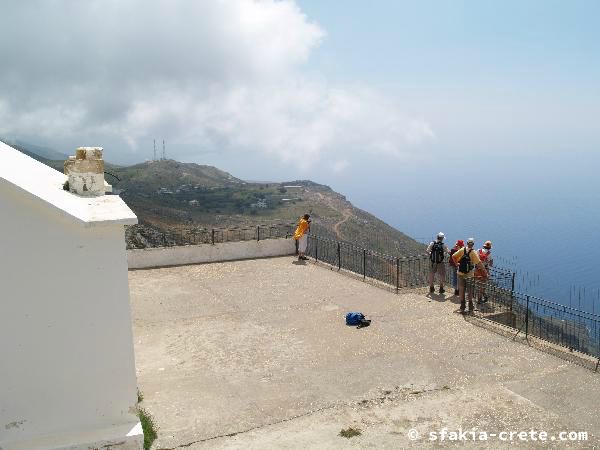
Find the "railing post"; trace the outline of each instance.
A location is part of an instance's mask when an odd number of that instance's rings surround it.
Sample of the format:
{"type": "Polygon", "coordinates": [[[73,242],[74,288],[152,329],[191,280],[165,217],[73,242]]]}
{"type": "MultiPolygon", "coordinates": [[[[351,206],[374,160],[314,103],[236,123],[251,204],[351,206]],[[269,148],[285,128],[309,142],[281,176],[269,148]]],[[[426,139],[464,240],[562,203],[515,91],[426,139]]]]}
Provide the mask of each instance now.
{"type": "Polygon", "coordinates": [[[215,232],[214,227],[211,231],[211,244],[214,245],[215,243],[215,232]]]}
{"type": "Polygon", "coordinates": [[[528,336],[528,331],[529,313],[529,304],[530,296],[528,295],[525,297],[527,298],[526,303],[526,308],[525,327],[525,333],[526,339],[528,336]]]}
{"type": "Polygon", "coordinates": [[[400,292],[399,291],[399,287],[400,271],[400,264],[398,256],[396,259],[396,293],[400,292]]]}
{"type": "Polygon", "coordinates": [[[315,262],[318,262],[318,238],[313,239],[315,242],[315,262]]]}
{"type": "Polygon", "coordinates": [[[400,269],[400,275],[403,279],[404,278],[403,276],[404,262],[405,260],[403,259],[400,269]]]}
{"type": "Polygon", "coordinates": [[[363,280],[367,279],[366,278],[366,249],[363,249],[363,280]]]}
{"type": "Polygon", "coordinates": [[[511,291],[510,295],[511,299],[510,306],[510,310],[512,313],[514,300],[515,282],[515,278],[516,272],[514,272],[512,273],[511,284],[511,291]]]}
{"type": "Polygon", "coordinates": [[[257,229],[257,241],[260,241],[260,227],[258,224],[257,229]]]}
{"type": "Polygon", "coordinates": [[[339,241],[337,243],[338,262],[338,271],[342,270],[341,269],[341,245],[339,241]]]}

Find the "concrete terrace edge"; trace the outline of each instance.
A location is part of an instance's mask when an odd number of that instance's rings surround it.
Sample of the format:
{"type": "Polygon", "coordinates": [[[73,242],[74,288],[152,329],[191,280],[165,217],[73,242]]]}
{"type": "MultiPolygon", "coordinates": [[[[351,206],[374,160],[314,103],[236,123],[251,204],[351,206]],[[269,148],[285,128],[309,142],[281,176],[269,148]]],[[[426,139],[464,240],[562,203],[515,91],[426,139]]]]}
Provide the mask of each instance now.
{"type": "Polygon", "coordinates": [[[282,239],[270,239],[258,241],[245,241],[210,244],[127,250],[128,269],[145,269],[207,263],[286,256],[295,254],[295,244],[293,239],[280,238],[282,239]]]}
{"type": "Polygon", "coordinates": [[[106,429],[82,431],[81,432],[42,436],[15,442],[0,442],[0,448],[4,450],[85,450],[105,448],[119,450],[142,450],[144,439],[141,422],[118,425],[106,429]]]}

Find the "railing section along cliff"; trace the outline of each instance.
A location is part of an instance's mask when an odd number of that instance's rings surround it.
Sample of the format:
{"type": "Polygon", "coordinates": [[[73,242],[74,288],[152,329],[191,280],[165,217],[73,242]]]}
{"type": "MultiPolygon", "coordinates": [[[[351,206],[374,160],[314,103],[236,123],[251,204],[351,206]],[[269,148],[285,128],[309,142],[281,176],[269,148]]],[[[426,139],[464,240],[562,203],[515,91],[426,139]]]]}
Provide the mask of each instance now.
{"type": "MultiPolygon", "coordinates": [[[[562,347],[598,358],[595,368],[596,372],[600,364],[600,316],[570,307],[545,299],[528,295],[515,291],[515,272],[502,268],[495,267],[490,269],[488,280],[484,282],[474,279],[468,280],[467,291],[475,301],[479,297],[485,302],[478,304],[474,317],[495,322],[515,330],[517,335],[523,333],[526,338],[532,336],[562,347]]],[[[395,289],[424,287],[429,285],[430,261],[428,255],[421,255],[405,257],[394,257],[363,248],[353,244],[310,235],[307,255],[338,269],[352,272],[366,278],[377,280],[395,289]]],[[[451,270],[446,270],[446,282],[450,288],[451,270]]]]}
{"type": "Polygon", "coordinates": [[[141,225],[128,227],[126,234],[126,241],[127,249],[157,248],[189,245],[212,244],[229,242],[252,241],[257,241],[269,239],[287,238],[293,235],[295,228],[295,224],[281,224],[261,225],[246,227],[214,228],[182,228],[165,231],[149,227],[143,223],[141,225]]]}

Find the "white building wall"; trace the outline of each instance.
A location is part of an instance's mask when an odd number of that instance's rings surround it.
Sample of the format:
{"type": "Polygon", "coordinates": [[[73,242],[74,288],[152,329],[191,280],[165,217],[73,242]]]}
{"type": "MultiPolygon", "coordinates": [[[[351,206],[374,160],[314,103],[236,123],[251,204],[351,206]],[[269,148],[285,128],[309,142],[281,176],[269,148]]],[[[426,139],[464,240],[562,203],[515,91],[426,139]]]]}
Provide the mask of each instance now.
{"type": "Polygon", "coordinates": [[[128,265],[130,269],[134,269],[214,262],[291,255],[295,253],[295,240],[282,238],[257,241],[247,241],[197,245],[144,249],[127,250],[128,265]]]}
{"type": "MultiPolygon", "coordinates": [[[[127,274],[127,264],[122,225],[83,226],[51,206],[25,195],[14,186],[4,184],[0,189],[0,402],[0,448],[47,448],[67,442],[85,442],[85,432],[116,427],[124,430],[139,423],[134,410],[137,398],[127,274]],[[28,446],[27,439],[41,438],[28,446]]],[[[101,434],[104,438],[110,435],[108,431],[101,434]]]]}

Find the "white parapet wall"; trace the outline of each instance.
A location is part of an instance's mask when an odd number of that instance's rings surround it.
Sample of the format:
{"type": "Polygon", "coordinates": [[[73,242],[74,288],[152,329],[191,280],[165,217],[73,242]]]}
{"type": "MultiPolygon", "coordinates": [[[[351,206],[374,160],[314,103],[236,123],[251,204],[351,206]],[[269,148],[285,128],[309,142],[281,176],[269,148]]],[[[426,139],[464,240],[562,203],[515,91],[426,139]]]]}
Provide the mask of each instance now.
{"type": "Polygon", "coordinates": [[[136,414],[137,390],[126,255],[124,244],[124,225],[137,224],[137,217],[118,196],[81,197],[63,189],[67,177],[0,142],[0,450],[81,450],[98,449],[141,450],[143,446],[142,428],[136,414]]]}
{"type": "Polygon", "coordinates": [[[249,241],[218,243],[213,245],[209,244],[127,250],[127,256],[129,269],[140,269],[215,262],[291,255],[295,254],[295,240],[290,238],[286,239],[281,238],[256,241],[249,241]]]}

